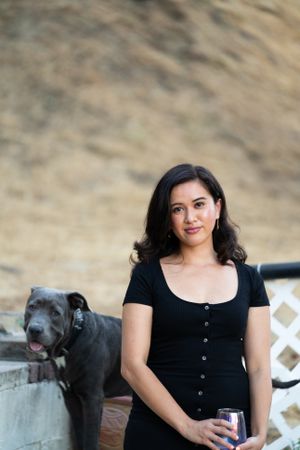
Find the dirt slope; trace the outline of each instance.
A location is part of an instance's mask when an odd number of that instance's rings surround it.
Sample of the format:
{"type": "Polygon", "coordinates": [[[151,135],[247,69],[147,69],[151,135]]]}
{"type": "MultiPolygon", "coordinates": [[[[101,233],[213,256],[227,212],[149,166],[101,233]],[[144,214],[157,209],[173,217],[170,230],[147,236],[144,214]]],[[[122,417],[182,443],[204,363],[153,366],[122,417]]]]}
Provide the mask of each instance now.
{"type": "Polygon", "coordinates": [[[134,1],[130,0],[53,0],[49,3],[30,0],[2,0],[0,6],[1,85],[0,132],[1,225],[0,248],[0,310],[22,310],[30,285],[39,284],[78,290],[87,296],[94,309],[119,315],[130,268],[128,260],[134,239],[140,237],[148,200],[156,181],[165,170],[176,163],[188,161],[209,167],[219,178],[227,194],[231,216],[241,227],[241,239],[248,251],[250,263],[299,260],[299,198],[300,12],[298,0],[201,1],[195,0],[134,1]]]}

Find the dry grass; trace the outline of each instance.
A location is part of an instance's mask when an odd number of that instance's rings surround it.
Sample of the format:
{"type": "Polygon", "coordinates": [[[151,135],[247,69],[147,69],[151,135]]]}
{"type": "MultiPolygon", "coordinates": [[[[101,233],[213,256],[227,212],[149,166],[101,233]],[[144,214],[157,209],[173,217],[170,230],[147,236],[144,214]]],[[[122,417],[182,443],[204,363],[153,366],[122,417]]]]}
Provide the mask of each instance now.
{"type": "Polygon", "coordinates": [[[219,178],[227,194],[231,215],[241,227],[241,239],[249,252],[249,263],[299,260],[299,159],[300,49],[299,45],[300,15],[297,0],[275,1],[176,1],[90,0],[86,2],[63,0],[37,3],[33,0],[2,0],[0,7],[1,70],[1,148],[0,152],[1,204],[0,269],[1,273],[0,306],[2,310],[22,310],[30,285],[41,284],[78,290],[85,294],[95,309],[119,315],[129,273],[128,257],[134,240],[140,236],[149,196],[158,177],[173,164],[188,161],[209,167],[219,178]]]}

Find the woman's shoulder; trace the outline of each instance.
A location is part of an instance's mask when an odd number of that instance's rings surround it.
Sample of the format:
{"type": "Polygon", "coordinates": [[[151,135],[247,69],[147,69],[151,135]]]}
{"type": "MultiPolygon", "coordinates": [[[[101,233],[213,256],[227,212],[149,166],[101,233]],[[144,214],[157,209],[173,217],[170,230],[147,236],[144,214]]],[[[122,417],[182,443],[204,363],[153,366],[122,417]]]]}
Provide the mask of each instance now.
{"type": "Polygon", "coordinates": [[[248,264],[247,263],[235,260],[234,262],[235,262],[237,268],[250,282],[255,284],[260,283],[263,281],[262,277],[258,271],[255,267],[255,266],[248,264]]]}
{"type": "Polygon", "coordinates": [[[164,265],[177,264],[182,262],[182,259],[178,258],[178,256],[174,256],[172,253],[171,255],[165,256],[160,258],[158,261],[160,265],[164,265]]]}
{"type": "Polygon", "coordinates": [[[239,266],[243,270],[248,273],[253,274],[258,273],[254,265],[251,265],[245,262],[242,262],[238,260],[233,260],[235,264],[239,266]]]}
{"type": "Polygon", "coordinates": [[[135,274],[151,274],[157,267],[159,263],[159,260],[157,259],[152,259],[148,261],[144,260],[140,261],[138,261],[135,263],[132,269],[132,273],[135,274]]]}

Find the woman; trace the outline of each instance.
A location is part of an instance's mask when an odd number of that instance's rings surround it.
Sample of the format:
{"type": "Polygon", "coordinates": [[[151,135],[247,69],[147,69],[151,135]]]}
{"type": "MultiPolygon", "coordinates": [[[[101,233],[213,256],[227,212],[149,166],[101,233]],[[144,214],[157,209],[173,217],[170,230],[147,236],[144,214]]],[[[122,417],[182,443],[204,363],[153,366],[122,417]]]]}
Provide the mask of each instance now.
{"type": "Polygon", "coordinates": [[[204,167],[181,164],[169,170],[161,179],[155,189],[149,205],[144,236],[134,247],[138,258],[125,296],[123,312],[122,373],[134,390],[133,405],[125,435],[124,450],[167,450],[216,449],[221,445],[233,449],[221,436],[238,440],[235,431],[229,422],[215,418],[218,408],[225,407],[242,409],[245,415],[248,440],[237,448],[241,450],[261,450],[266,440],[268,417],[271,399],[269,303],[262,279],[254,269],[245,264],[246,253],[238,243],[235,229],[228,216],[224,192],[215,177],[204,167]],[[243,353],[246,369],[242,364],[243,353]]]}

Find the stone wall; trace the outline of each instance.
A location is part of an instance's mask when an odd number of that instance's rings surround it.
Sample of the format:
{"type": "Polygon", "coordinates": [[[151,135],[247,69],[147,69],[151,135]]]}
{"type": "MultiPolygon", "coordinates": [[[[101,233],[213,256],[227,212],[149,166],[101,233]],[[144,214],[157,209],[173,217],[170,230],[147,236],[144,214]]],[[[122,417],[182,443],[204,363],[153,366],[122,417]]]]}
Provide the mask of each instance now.
{"type": "Polygon", "coordinates": [[[65,407],[62,395],[55,381],[46,381],[28,384],[28,365],[24,362],[0,361],[0,450],[71,450],[70,438],[69,417],[65,407]]]}

